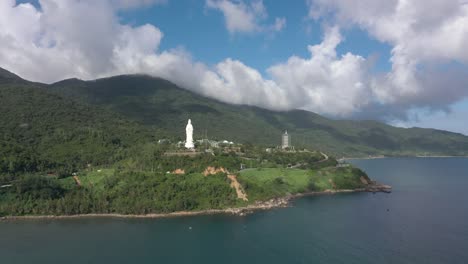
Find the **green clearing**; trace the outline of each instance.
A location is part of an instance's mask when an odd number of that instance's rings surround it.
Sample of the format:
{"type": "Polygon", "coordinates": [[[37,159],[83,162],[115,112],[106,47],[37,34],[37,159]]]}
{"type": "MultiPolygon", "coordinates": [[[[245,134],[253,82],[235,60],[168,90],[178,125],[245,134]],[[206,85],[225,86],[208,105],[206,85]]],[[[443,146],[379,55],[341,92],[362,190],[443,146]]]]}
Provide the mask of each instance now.
{"type": "Polygon", "coordinates": [[[235,190],[230,187],[230,180],[222,173],[206,176],[199,172],[182,175],[166,173],[143,171],[131,171],[115,169],[101,169],[88,172],[82,171],[79,176],[82,186],[78,187],[72,177],[60,179],[35,175],[24,176],[21,181],[15,182],[15,188],[0,189],[0,213],[10,215],[43,215],[48,214],[63,215],[97,213],[107,213],[140,214],[232,208],[287,195],[313,191],[323,191],[329,189],[351,189],[363,187],[359,177],[368,178],[366,174],[357,168],[349,167],[342,168],[328,167],[320,169],[255,168],[242,171],[238,173],[238,179],[248,196],[250,202],[244,202],[237,198],[235,190]]]}
{"type": "Polygon", "coordinates": [[[361,183],[360,177],[362,176],[367,180],[369,180],[368,176],[362,171],[353,167],[348,167],[340,168],[331,167],[323,169],[315,170],[285,169],[281,168],[252,169],[241,171],[238,178],[241,183],[244,187],[250,199],[257,200],[264,200],[289,194],[303,193],[309,191],[323,191],[329,189],[352,189],[364,187],[364,184],[361,183]]]}
{"type": "Polygon", "coordinates": [[[106,177],[111,177],[114,175],[115,171],[114,169],[98,169],[87,173],[82,176],[78,176],[81,182],[83,187],[88,188],[100,190],[103,190],[104,186],[104,181],[106,177]]]}

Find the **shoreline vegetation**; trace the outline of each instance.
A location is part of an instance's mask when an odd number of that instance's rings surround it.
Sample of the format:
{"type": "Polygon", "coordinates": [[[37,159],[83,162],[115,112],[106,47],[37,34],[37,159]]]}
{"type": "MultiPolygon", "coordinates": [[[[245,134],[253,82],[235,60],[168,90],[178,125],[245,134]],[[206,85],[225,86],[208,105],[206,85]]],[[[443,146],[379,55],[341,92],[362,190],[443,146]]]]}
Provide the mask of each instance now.
{"type": "Polygon", "coordinates": [[[31,220],[54,220],[69,219],[92,218],[109,218],[132,219],[146,219],[167,218],[222,214],[228,215],[243,216],[259,211],[263,211],[278,208],[282,208],[290,206],[292,200],[304,197],[310,196],[333,195],[343,193],[371,192],[374,193],[380,192],[387,193],[391,193],[392,187],[384,184],[375,183],[364,188],[348,189],[333,190],[317,191],[293,194],[282,197],[270,199],[266,201],[256,202],[253,204],[247,206],[222,209],[212,209],[193,211],[179,211],[168,213],[139,214],[97,213],[86,214],[66,215],[33,215],[11,216],[6,216],[0,217],[0,221],[31,220]]]}
{"type": "Polygon", "coordinates": [[[51,169],[31,174],[20,173],[3,175],[0,179],[0,217],[13,218],[66,218],[72,216],[149,217],[182,216],[219,213],[244,214],[250,211],[286,206],[291,198],[301,196],[348,192],[367,191],[374,192],[391,190],[389,186],[379,185],[363,171],[346,162],[339,161],[318,150],[269,149],[259,146],[229,143],[198,152],[196,156],[189,156],[182,154],[169,156],[164,154],[182,150],[177,145],[148,143],[143,149],[137,148],[130,158],[126,158],[109,166],[89,163],[83,168],[69,171],[61,174],[51,169]]]}
{"type": "Polygon", "coordinates": [[[299,110],[280,112],[259,108],[226,104],[194,94],[163,79],[137,75],[112,77],[92,81],[66,80],[49,85],[30,82],[0,68],[0,98],[9,98],[0,105],[1,118],[0,127],[0,217],[19,216],[48,216],[101,215],[116,216],[147,215],[154,216],[202,214],[268,207],[257,202],[312,193],[354,192],[358,190],[376,191],[369,188],[375,184],[366,173],[346,162],[346,157],[383,158],[387,155],[403,156],[450,155],[467,155],[468,136],[430,129],[410,128],[397,128],[373,121],[361,121],[331,120],[310,112],[299,110]],[[183,125],[190,118],[194,125],[195,151],[189,153],[183,145],[184,136],[183,125]],[[287,142],[294,142],[295,146],[278,146],[283,130],[289,130],[287,142]]]}
{"type": "Polygon", "coordinates": [[[346,161],[349,160],[368,160],[377,159],[396,158],[468,158],[468,155],[456,155],[458,156],[452,155],[410,155],[406,156],[379,156],[359,157],[344,157],[338,160],[346,161]]]}

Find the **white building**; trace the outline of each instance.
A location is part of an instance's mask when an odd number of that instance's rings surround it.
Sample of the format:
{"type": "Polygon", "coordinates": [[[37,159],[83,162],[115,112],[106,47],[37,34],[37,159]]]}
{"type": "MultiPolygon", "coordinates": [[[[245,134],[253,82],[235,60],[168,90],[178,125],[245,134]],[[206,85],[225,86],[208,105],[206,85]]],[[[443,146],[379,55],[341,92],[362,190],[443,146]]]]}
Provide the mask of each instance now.
{"type": "Polygon", "coordinates": [[[282,149],[285,149],[290,147],[290,139],[288,134],[286,130],[285,132],[282,136],[282,149]]]}

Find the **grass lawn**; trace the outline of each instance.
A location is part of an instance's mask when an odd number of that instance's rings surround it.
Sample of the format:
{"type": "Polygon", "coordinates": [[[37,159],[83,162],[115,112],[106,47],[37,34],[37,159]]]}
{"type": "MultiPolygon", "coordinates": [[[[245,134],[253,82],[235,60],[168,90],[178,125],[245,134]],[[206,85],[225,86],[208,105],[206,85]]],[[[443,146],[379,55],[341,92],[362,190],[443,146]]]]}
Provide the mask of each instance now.
{"type": "Polygon", "coordinates": [[[100,189],[104,187],[102,183],[105,178],[114,174],[114,169],[99,169],[101,170],[96,170],[88,173],[79,177],[83,186],[85,187],[92,188],[96,188],[100,189]]]}
{"type": "Polygon", "coordinates": [[[243,186],[247,193],[249,200],[264,200],[275,197],[283,196],[289,193],[295,193],[307,191],[307,188],[310,177],[311,171],[295,169],[267,168],[263,168],[261,169],[253,169],[242,171],[239,174],[238,179],[243,186]]]}
{"type": "Polygon", "coordinates": [[[300,189],[307,186],[310,176],[310,171],[295,169],[269,168],[263,168],[261,169],[253,169],[247,170],[240,172],[240,179],[253,183],[261,185],[270,183],[274,181],[279,178],[289,185],[290,185],[292,189],[300,189]]]}
{"type": "MultiPolygon", "coordinates": [[[[81,174],[78,175],[79,178],[83,187],[91,189],[100,190],[104,189],[103,188],[103,181],[106,177],[111,176],[114,174],[114,169],[101,169],[89,172],[88,172],[81,174]]],[[[60,181],[62,185],[63,186],[67,189],[72,189],[70,188],[76,186],[75,180],[71,177],[66,177],[68,178],[61,179],[60,181]]]]}
{"type": "MultiPolygon", "coordinates": [[[[230,181],[225,177],[210,176],[206,177],[199,173],[184,175],[168,174],[164,176],[155,177],[149,173],[142,173],[125,177],[114,178],[115,169],[101,169],[79,175],[82,186],[97,193],[106,192],[117,193],[124,192],[133,192],[140,188],[146,192],[164,193],[171,189],[171,195],[187,196],[187,201],[196,202],[197,208],[209,208],[215,204],[217,208],[231,206],[233,201],[238,207],[247,204],[229,196],[234,195],[234,190],[229,187],[230,181]],[[104,190],[108,180],[117,180],[112,191],[104,190]]],[[[353,189],[363,187],[360,179],[361,175],[367,177],[364,172],[352,167],[342,168],[328,167],[321,169],[312,169],[308,170],[276,168],[257,168],[244,170],[239,173],[238,179],[248,196],[249,202],[262,201],[277,197],[311,191],[322,191],[330,189],[353,189]]],[[[72,188],[76,185],[72,177],[60,180],[63,186],[72,188]]]]}
{"type": "Polygon", "coordinates": [[[325,169],[315,170],[285,169],[273,168],[252,169],[241,171],[238,179],[244,187],[250,199],[257,200],[263,200],[281,196],[309,191],[323,191],[329,189],[344,189],[352,189],[362,187],[363,185],[360,180],[360,176],[366,175],[361,171],[351,167],[347,168],[340,168],[330,167],[325,169]]]}

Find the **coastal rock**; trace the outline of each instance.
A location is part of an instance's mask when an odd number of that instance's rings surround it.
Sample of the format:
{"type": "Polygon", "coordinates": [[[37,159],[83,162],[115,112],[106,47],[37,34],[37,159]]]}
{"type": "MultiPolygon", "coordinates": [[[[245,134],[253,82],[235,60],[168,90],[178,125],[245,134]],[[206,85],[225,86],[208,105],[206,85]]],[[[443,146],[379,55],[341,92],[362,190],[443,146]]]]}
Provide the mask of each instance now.
{"type": "Polygon", "coordinates": [[[368,185],[370,183],[364,178],[366,177],[362,176],[360,178],[361,183],[365,185],[368,185]]]}
{"type": "Polygon", "coordinates": [[[376,183],[372,183],[374,184],[368,185],[365,189],[365,191],[370,192],[374,192],[372,193],[379,192],[391,193],[392,189],[393,188],[389,185],[387,185],[376,183]]]}

